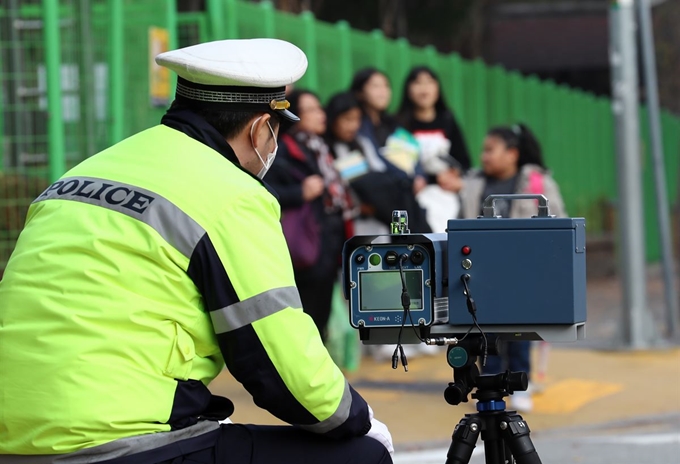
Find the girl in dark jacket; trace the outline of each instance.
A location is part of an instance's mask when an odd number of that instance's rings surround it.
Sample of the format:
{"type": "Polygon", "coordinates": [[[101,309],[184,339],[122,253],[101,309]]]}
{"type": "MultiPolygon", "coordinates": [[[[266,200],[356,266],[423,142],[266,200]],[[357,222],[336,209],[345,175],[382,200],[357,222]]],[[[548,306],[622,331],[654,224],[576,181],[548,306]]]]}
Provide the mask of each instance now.
{"type": "Polygon", "coordinates": [[[418,194],[418,201],[427,212],[428,222],[435,231],[445,231],[449,219],[456,217],[460,214],[460,199],[455,190],[460,181],[461,172],[470,168],[470,159],[463,135],[453,114],[446,105],[442,92],[440,80],[433,70],[425,66],[414,67],[406,78],[398,121],[414,135],[420,146],[420,163],[422,167],[426,184],[418,194]]]}

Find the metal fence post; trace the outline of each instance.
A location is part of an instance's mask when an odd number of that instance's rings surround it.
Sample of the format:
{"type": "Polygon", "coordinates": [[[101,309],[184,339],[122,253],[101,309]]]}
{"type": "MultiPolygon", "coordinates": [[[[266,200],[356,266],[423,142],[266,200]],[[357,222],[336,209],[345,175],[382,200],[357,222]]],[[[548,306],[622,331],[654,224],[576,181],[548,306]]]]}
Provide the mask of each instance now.
{"type": "MultiPolygon", "coordinates": [[[[488,69],[488,82],[487,84],[488,94],[492,103],[485,107],[488,113],[488,123],[491,125],[509,125],[516,121],[512,121],[512,114],[510,109],[511,97],[510,84],[508,75],[501,66],[496,65],[488,69]]],[[[490,101],[487,97],[486,102],[490,101]]]]}
{"type": "Polygon", "coordinates": [[[427,59],[427,65],[432,68],[436,72],[440,72],[438,60],[437,51],[435,47],[431,45],[425,46],[425,51],[427,59]]]}
{"type": "Polygon", "coordinates": [[[351,42],[350,29],[348,22],[343,20],[338,22],[336,26],[338,30],[339,40],[339,58],[341,73],[341,81],[343,88],[348,88],[352,79],[353,73],[351,42]]]}
{"type": "Polygon", "coordinates": [[[463,63],[460,55],[453,53],[448,57],[452,70],[452,81],[450,84],[451,91],[447,96],[450,104],[458,122],[463,127],[467,126],[464,122],[468,116],[465,106],[465,88],[463,63]]]}
{"type": "Polygon", "coordinates": [[[124,112],[125,108],[124,101],[125,84],[124,61],[124,19],[123,2],[116,0],[109,0],[108,4],[109,8],[109,62],[108,67],[109,113],[110,117],[109,136],[109,141],[112,146],[124,138],[124,112]]]}
{"type": "MultiPolygon", "coordinates": [[[[514,71],[507,74],[507,79],[509,80],[510,110],[511,119],[515,122],[521,122],[529,124],[526,110],[527,104],[527,88],[526,81],[518,72],[514,71]]],[[[535,132],[535,128],[529,125],[531,130],[535,132]]]]}
{"type": "Polygon", "coordinates": [[[238,0],[212,0],[215,1],[223,1],[226,8],[226,25],[225,38],[230,39],[235,39],[239,38],[238,17],[238,0]]]}
{"type": "Polygon", "coordinates": [[[470,148],[479,154],[488,126],[487,103],[488,87],[487,87],[489,72],[482,61],[478,59],[472,63],[472,69],[474,86],[473,90],[473,120],[472,133],[473,139],[470,143],[470,148]]]}
{"type": "Polygon", "coordinates": [[[654,337],[653,326],[650,322],[646,304],[646,268],[642,192],[640,165],[640,142],[638,106],[638,85],[633,0],[616,0],[610,10],[610,17],[613,109],[616,119],[616,149],[618,160],[618,184],[619,196],[618,200],[620,249],[622,268],[624,314],[624,344],[634,350],[648,347],[654,337]]]}
{"type": "Polygon", "coordinates": [[[379,69],[384,72],[385,68],[386,62],[385,42],[386,40],[383,33],[381,29],[376,29],[371,32],[371,35],[374,41],[375,61],[375,66],[379,69]]]}
{"type": "Polygon", "coordinates": [[[273,5],[271,1],[265,0],[260,3],[260,7],[262,8],[262,17],[264,33],[264,37],[270,38],[274,38],[276,33],[275,20],[275,10],[273,5]]]}
{"type": "Polygon", "coordinates": [[[545,120],[541,116],[541,99],[543,91],[543,86],[540,80],[534,75],[530,75],[527,80],[524,89],[525,94],[524,96],[526,105],[523,117],[525,119],[539,139],[540,142],[545,143],[545,120]]]}
{"type": "Polygon", "coordinates": [[[42,9],[44,29],[44,37],[47,89],[48,123],[49,177],[50,181],[54,181],[64,174],[66,167],[65,160],[64,127],[61,97],[61,57],[59,13],[59,0],[44,0],[42,9]]]}
{"type": "MultiPolygon", "coordinates": [[[[176,0],[166,0],[166,17],[168,32],[168,46],[169,50],[175,50],[178,46],[178,17],[176,0]]],[[[170,100],[171,102],[174,98],[177,80],[175,79],[170,79],[170,100]]]]}
{"type": "Polygon", "coordinates": [[[308,60],[308,67],[305,76],[305,82],[307,87],[313,91],[317,91],[319,87],[318,76],[318,63],[316,37],[315,17],[311,11],[304,11],[301,15],[304,25],[305,50],[308,60]]]}
{"type": "MultiPolygon", "coordinates": [[[[397,69],[399,70],[397,76],[391,76],[392,82],[392,100],[390,104],[389,111],[395,112],[400,104],[398,95],[399,90],[394,90],[400,88],[403,80],[407,75],[411,67],[410,46],[409,42],[403,37],[396,40],[398,49],[399,61],[397,69]]],[[[384,68],[380,70],[384,72],[384,68]]]]}
{"type": "Polygon", "coordinates": [[[644,78],[647,100],[650,131],[656,200],[656,208],[661,248],[661,258],[663,265],[667,323],[671,337],[679,336],[678,319],[678,298],[675,288],[675,270],[673,249],[670,234],[669,204],[666,183],[664,158],[662,140],[662,130],[659,112],[659,105],[657,83],[656,63],[649,0],[637,0],[641,34],[641,38],[644,69],[644,78]]]}
{"type": "Polygon", "coordinates": [[[228,38],[228,31],[225,27],[224,7],[224,0],[206,0],[206,10],[210,27],[210,41],[218,40],[228,38]]]}
{"type": "MultiPolygon", "coordinates": [[[[1,176],[5,168],[4,163],[4,148],[5,140],[4,121],[4,117],[5,105],[3,100],[4,92],[4,86],[0,91],[0,174],[1,176]]],[[[2,53],[4,52],[0,46],[0,82],[5,82],[3,68],[2,53]]]]}
{"type": "Polygon", "coordinates": [[[404,38],[400,38],[396,40],[399,53],[399,62],[397,67],[399,74],[398,76],[391,76],[394,78],[399,80],[405,77],[409,71],[411,65],[410,54],[410,45],[408,41],[404,38]]]}

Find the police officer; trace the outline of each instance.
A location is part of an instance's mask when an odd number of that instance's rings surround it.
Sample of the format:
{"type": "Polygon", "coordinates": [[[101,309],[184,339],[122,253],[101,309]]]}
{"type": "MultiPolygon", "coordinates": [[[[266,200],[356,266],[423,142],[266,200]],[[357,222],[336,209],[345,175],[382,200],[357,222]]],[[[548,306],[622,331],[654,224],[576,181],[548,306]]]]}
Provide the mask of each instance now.
{"type": "Polygon", "coordinates": [[[278,202],[261,180],[275,159],[279,126],[299,120],[287,110],[284,87],[302,77],[308,64],[303,52],[288,42],[269,39],[215,41],[160,54],[155,61],[178,74],[176,99],[160,123],[85,160],[47,188],[30,206],[26,223],[0,285],[0,464],[15,463],[242,463],[390,463],[393,449],[389,432],[331,360],[310,317],[303,313],[287,248],[280,226],[278,202]],[[207,386],[225,366],[248,391],[257,405],[293,426],[265,427],[229,423],[233,405],[228,399],[212,395],[207,386]]]}

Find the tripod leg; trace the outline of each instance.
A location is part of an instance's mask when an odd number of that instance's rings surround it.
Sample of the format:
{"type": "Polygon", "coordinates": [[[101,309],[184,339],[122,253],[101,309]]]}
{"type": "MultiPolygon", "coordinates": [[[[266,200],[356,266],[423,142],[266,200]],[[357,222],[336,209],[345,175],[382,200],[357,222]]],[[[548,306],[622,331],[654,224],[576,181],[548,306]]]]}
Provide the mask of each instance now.
{"type": "Polygon", "coordinates": [[[481,430],[481,422],[475,417],[469,417],[465,416],[456,426],[452,435],[452,441],[447,456],[446,464],[468,464],[473,452],[481,430]]]}
{"type": "Polygon", "coordinates": [[[499,426],[501,416],[495,415],[481,415],[484,425],[481,436],[483,442],[485,451],[485,462],[488,464],[506,464],[506,456],[510,456],[510,453],[506,449],[506,445],[504,442],[502,431],[499,426]]]}
{"type": "Polygon", "coordinates": [[[516,414],[507,414],[500,423],[500,427],[506,443],[508,445],[517,464],[541,464],[541,461],[530,438],[530,431],[528,425],[520,415],[516,414]]]}

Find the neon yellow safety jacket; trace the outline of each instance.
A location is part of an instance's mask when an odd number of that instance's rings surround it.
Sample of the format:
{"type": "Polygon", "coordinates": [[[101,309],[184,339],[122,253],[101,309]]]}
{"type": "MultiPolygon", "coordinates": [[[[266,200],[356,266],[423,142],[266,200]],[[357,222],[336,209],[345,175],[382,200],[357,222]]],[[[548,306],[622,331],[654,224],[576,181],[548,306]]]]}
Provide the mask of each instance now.
{"type": "Polygon", "coordinates": [[[27,220],[0,284],[0,463],[13,462],[12,456],[65,454],[87,449],[95,457],[99,448],[104,458],[108,444],[142,435],[147,439],[134,441],[143,450],[168,441],[168,434],[181,433],[183,438],[218,426],[205,418],[224,418],[231,413],[229,401],[212,396],[206,387],[225,365],[253,396],[255,403],[284,421],[332,437],[361,436],[371,429],[366,402],[353,390],[329,356],[310,317],[302,311],[287,247],[279,222],[280,210],[276,199],[258,179],[241,168],[232,150],[213,128],[200,119],[200,130],[183,132],[162,124],[141,132],[84,161],[46,189],[30,206],[27,220]]]}

